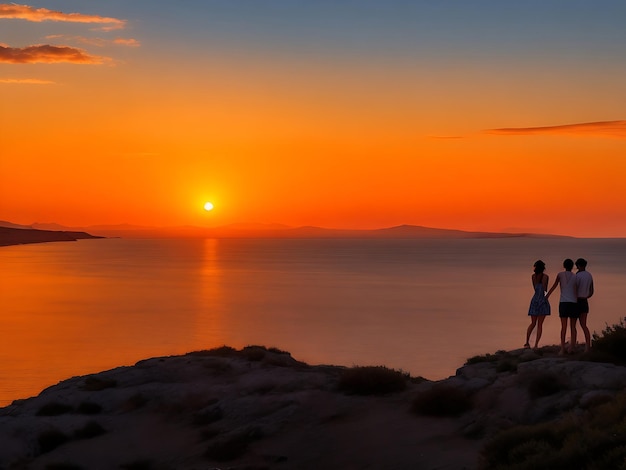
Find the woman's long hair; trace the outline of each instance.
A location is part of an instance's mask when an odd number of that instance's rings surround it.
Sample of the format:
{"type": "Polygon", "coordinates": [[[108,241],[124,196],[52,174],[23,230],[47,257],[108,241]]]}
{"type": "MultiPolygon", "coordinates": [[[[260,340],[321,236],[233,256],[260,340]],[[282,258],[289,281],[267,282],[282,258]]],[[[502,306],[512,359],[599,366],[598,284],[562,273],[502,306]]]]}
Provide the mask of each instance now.
{"type": "Polygon", "coordinates": [[[540,274],[544,272],[546,267],[545,263],[541,260],[537,260],[534,264],[534,273],[536,274],[540,274]]]}

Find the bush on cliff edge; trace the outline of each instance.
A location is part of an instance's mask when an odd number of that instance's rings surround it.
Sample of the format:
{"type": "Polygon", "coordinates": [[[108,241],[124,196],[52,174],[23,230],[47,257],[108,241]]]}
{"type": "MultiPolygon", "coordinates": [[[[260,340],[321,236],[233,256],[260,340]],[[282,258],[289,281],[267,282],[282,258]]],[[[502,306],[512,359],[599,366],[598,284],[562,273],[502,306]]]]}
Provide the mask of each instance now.
{"type": "Polygon", "coordinates": [[[626,318],[620,319],[619,323],[615,324],[611,326],[607,325],[601,333],[602,334],[593,333],[593,344],[591,358],[597,357],[600,360],[608,360],[620,364],[626,364],[626,318]]]}
{"type": "Polygon", "coordinates": [[[349,394],[364,395],[379,395],[398,392],[405,390],[409,376],[403,372],[387,368],[383,366],[357,366],[343,371],[340,377],[338,385],[339,389],[349,394]]]}
{"type": "Polygon", "coordinates": [[[558,420],[531,425],[515,426],[499,433],[485,445],[482,451],[481,470],[555,470],[564,469],[591,470],[626,469],[626,392],[622,392],[611,401],[591,407],[582,415],[567,415],[558,420]]]}

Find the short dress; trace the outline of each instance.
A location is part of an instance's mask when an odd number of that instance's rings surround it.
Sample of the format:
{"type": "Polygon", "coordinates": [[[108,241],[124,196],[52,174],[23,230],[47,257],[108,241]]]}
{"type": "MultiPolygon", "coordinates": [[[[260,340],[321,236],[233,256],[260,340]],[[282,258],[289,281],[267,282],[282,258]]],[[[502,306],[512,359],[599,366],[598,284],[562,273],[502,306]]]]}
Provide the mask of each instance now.
{"type": "Polygon", "coordinates": [[[547,298],[545,296],[543,285],[540,281],[539,283],[535,284],[535,292],[531,300],[528,315],[533,316],[541,316],[550,315],[551,311],[551,308],[547,298]]]}

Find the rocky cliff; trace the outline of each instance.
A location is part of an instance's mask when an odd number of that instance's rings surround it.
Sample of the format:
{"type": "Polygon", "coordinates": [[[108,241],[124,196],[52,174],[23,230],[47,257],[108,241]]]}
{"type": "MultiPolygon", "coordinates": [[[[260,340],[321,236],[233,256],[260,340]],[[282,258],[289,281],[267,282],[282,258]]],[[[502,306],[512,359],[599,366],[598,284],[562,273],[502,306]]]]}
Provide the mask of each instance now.
{"type": "Polygon", "coordinates": [[[626,367],[557,356],[555,348],[501,352],[473,358],[453,376],[439,382],[410,377],[398,371],[303,364],[284,352],[251,346],[240,351],[225,347],[181,356],[155,358],[89,376],[71,378],[43,391],[40,395],[0,409],[0,468],[65,469],[317,469],[473,469],[482,467],[481,452],[487,442],[500,431],[519,425],[555,421],[566,415],[582,415],[602,403],[610,401],[626,386],[626,367]],[[379,382],[394,376],[387,388],[379,382]]]}

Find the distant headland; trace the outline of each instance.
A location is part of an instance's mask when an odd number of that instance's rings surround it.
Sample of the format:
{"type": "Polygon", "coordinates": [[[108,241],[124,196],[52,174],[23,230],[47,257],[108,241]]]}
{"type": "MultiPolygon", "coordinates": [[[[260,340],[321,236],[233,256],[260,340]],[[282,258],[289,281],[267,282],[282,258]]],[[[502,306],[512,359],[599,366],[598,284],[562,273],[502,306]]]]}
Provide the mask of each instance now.
{"type": "Polygon", "coordinates": [[[73,240],[89,238],[115,237],[122,238],[260,238],[313,239],[476,239],[499,238],[574,238],[568,236],[552,234],[469,231],[437,228],[414,225],[402,225],[378,229],[336,229],[311,226],[293,227],[276,224],[234,224],[217,227],[180,226],[174,227],[149,227],[124,224],[120,225],[100,225],[85,227],[67,227],[52,223],[36,223],[26,226],[0,221],[0,246],[15,244],[73,240]]]}
{"type": "Polygon", "coordinates": [[[5,246],[23,244],[42,243],[46,242],[69,241],[76,241],[80,239],[91,239],[104,238],[101,236],[97,236],[81,231],[64,231],[44,230],[29,228],[17,228],[0,226],[0,246],[5,246]]]}

